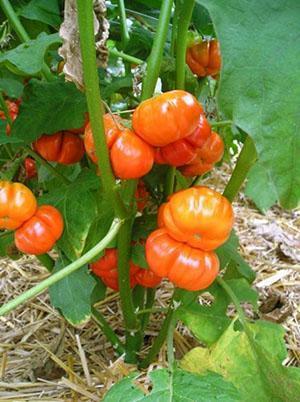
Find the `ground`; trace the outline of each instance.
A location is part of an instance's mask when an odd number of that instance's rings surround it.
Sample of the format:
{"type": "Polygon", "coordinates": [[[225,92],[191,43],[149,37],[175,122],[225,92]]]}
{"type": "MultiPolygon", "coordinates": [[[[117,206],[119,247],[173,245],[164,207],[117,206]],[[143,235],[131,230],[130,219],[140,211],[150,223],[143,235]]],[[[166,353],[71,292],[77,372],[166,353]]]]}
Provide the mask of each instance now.
{"type": "MultiPolygon", "coordinates": [[[[110,386],[134,368],[116,358],[112,349],[94,323],[90,322],[80,328],[73,328],[50,306],[48,294],[45,293],[15,311],[8,316],[0,318],[0,401],[7,401],[98,401],[110,386]]],[[[288,357],[284,363],[287,365],[300,366],[300,327],[298,322],[300,294],[300,252],[300,211],[284,212],[278,207],[273,208],[263,216],[243,194],[234,204],[236,219],[235,228],[240,238],[242,254],[258,275],[254,283],[260,295],[260,310],[258,315],[262,318],[281,323],[285,327],[288,357]]],[[[0,303],[3,303],[39,282],[48,275],[45,269],[33,257],[24,257],[17,261],[2,259],[0,267],[0,303]]],[[[119,302],[117,294],[111,293],[99,306],[107,319],[118,333],[123,334],[123,326],[119,311],[119,302]]],[[[179,324],[174,337],[178,358],[197,344],[187,329],[179,324]]],[[[231,167],[226,167],[214,173],[214,178],[206,180],[207,184],[222,191],[231,167]]],[[[166,307],[168,303],[171,287],[167,282],[157,292],[156,305],[166,307]]],[[[149,340],[160,329],[161,315],[155,314],[147,334],[149,340]]],[[[164,348],[154,365],[149,367],[166,366],[166,352],[164,348]]],[[[140,386],[147,387],[147,383],[142,381],[140,386]]]]}

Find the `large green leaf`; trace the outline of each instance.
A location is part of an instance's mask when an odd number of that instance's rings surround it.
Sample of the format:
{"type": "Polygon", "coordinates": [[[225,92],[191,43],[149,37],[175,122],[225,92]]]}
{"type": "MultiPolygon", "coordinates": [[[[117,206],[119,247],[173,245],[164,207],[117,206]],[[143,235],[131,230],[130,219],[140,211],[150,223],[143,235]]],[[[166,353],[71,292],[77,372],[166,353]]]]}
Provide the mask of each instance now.
{"type": "Polygon", "coordinates": [[[74,182],[66,186],[59,185],[39,200],[42,203],[49,203],[55,206],[62,212],[65,224],[65,228],[62,236],[57,243],[58,246],[70,260],[76,260],[83,252],[85,248],[89,232],[98,213],[98,209],[96,195],[94,190],[98,183],[98,179],[95,183],[87,171],[83,171],[74,182]]]}
{"type": "Polygon", "coordinates": [[[114,385],[106,395],[102,402],[182,402],[212,402],[217,401],[222,402],[239,401],[239,395],[235,388],[230,383],[225,381],[221,376],[214,373],[209,373],[203,376],[195,375],[179,369],[174,370],[174,373],[170,372],[166,369],[158,369],[160,370],[151,371],[149,375],[153,384],[153,388],[149,395],[145,395],[140,388],[134,386],[135,373],[114,385]]]}
{"type": "Polygon", "coordinates": [[[29,144],[43,134],[51,134],[63,130],[81,127],[84,123],[84,114],[86,111],[86,101],[84,95],[72,83],[68,83],[58,80],[51,82],[43,82],[32,79],[25,89],[24,94],[23,101],[20,107],[20,112],[12,127],[12,131],[11,136],[12,140],[18,139],[22,143],[29,144]]]}
{"type": "Polygon", "coordinates": [[[250,324],[249,329],[253,335],[251,341],[244,332],[234,331],[234,324],[231,325],[215,345],[208,349],[200,347],[195,348],[187,354],[181,362],[181,366],[185,369],[194,373],[203,374],[209,371],[213,371],[223,375],[225,379],[232,382],[240,392],[240,402],[251,402],[255,401],[264,402],[295,402],[299,400],[300,388],[300,370],[293,368],[287,368],[282,365],[282,361],[286,356],[286,351],[283,338],[284,332],[281,326],[275,324],[263,321],[258,321],[254,324],[250,324]]]}
{"type": "Polygon", "coordinates": [[[47,35],[43,33],[38,36],[38,39],[31,40],[12,49],[0,55],[0,64],[5,64],[6,67],[20,72],[31,76],[38,74],[41,70],[43,66],[45,54],[48,48],[52,45],[61,43],[61,40],[58,34],[53,34],[47,35]]]}
{"type": "Polygon", "coordinates": [[[19,15],[28,19],[43,22],[54,27],[58,27],[61,21],[58,0],[51,0],[49,3],[49,0],[32,0],[22,8],[19,15]]]}
{"type": "MultiPolygon", "coordinates": [[[[215,298],[211,305],[201,305],[195,301],[189,304],[184,304],[176,310],[176,316],[192,331],[196,338],[205,344],[210,346],[217,341],[229,325],[230,325],[231,321],[226,314],[228,306],[231,301],[221,286],[216,283],[208,289],[209,293],[215,298]]],[[[231,279],[226,282],[234,292],[240,302],[251,302],[255,310],[257,306],[258,295],[256,291],[249,286],[248,282],[244,279],[231,279]]]]}
{"type": "Polygon", "coordinates": [[[250,0],[196,0],[207,8],[212,18],[221,45],[222,61],[223,65],[218,96],[218,104],[225,117],[232,120],[253,138],[259,155],[259,164],[263,169],[256,170],[257,175],[263,174],[267,179],[270,186],[265,186],[265,181],[252,175],[250,181],[256,181],[255,191],[250,192],[253,200],[259,204],[262,197],[269,200],[265,206],[270,206],[269,194],[270,188],[283,207],[292,208],[298,205],[300,198],[300,137],[299,133],[300,119],[299,109],[300,89],[300,33],[299,29],[300,3],[294,0],[276,0],[272,1],[250,0]]]}
{"type": "MultiPolygon", "coordinates": [[[[93,292],[97,284],[96,280],[89,274],[87,266],[80,267],[80,269],[69,275],[49,288],[50,297],[52,305],[58,309],[61,313],[71,324],[76,325],[81,324],[89,319],[91,314],[91,304],[94,297],[93,292]]],[[[66,258],[62,258],[57,264],[53,272],[57,272],[70,262],[66,258]]]]}
{"type": "Polygon", "coordinates": [[[233,230],[230,237],[225,244],[218,248],[216,251],[219,258],[221,267],[222,269],[226,268],[226,278],[236,278],[241,277],[246,278],[248,282],[252,282],[255,278],[255,273],[243,258],[238,251],[239,244],[239,240],[237,236],[233,230]]]}

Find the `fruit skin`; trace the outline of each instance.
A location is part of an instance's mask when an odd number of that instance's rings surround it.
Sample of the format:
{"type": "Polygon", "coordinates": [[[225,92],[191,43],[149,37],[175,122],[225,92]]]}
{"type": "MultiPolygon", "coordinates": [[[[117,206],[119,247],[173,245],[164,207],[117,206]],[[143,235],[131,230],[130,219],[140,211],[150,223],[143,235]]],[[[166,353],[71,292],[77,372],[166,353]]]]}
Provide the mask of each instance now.
{"type": "MultiPolygon", "coordinates": [[[[116,115],[113,117],[108,113],[103,116],[104,129],[106,137],[106,142],[109,149],[111,148],[113,144],[119,136],[121,134],[123,126],[122,125],[122,119],[116,115]]],[[[85,149],[88,155],[94,163],[97,163],[97,159],[95,151],[95,146],[92,132],[90,123],[87,123],[84,134],[84,143],[85,149]]]]}
{"type": "Polygon", "coordinates": [[[165,164],[168,164],[175,167],[185,165],[192,162],[195,158],[197,154],[195,149],[189,142],[184,139],[179,139],[181,140],[176,141],[161,148],[160,149],[160,155],[165,164]]]}
{"type": "Polygon", "coordinates": [[[84,145],[82,139],[77,135],[71,133],[67,131],[62,131],[64,132],[59,132],[52,135],[42,135],[38,140],[33,143],[34,150],[46,160],[63,164],[68,165],[73,164],[79,162],[82,158],[84,154],[84,145]]]}
{"type": "MultiPolygon", "coordinates": [[[[13,122],[15,120],[19,112],[19,101],[13,102],[15,101],[6,100],[5,102],[7,106],[9,114],[13,122]]],[[[0,110],[0,119],[2,120],[6,120],[6,117],[4,111],[0,110]]],[[[11,128],[9,123],[7,123],[6,130],[6,134],[9,135],[10,135],[11,128]]]]}
{"type": "Polygon", "coordinates": [[[186,54],[186,61],[191,71],[199,77],[204,77],[209,75],[214,76],[218,74],[220,70],[221,66],[221,57],[219,43],[216,39],[209,41],[204,41],[188,48],[186,54]]]}
{"type": "MultiPolygon", "coordinates": [[[[198,152],[209,140],[212,135],[211,128],[204,114],[201,114],[196,129],[190,135],[183,139],[178,140],[163,147],[156,149],[155,154],[155,162],[161,164],[168,164],[172,166],[177,167],[188,165],[194,163],[194,160],[197,158],[198,152]]],[[[207,153],[211,150],[207,147],[207,153]]],[[[222,143],[223,143],[220,137],[219,137],[222,143]]]]}
{"type": "Polygon", "coordinates": [[[222,158],[224,153],[224,143],[222,139],[216,132],[212,132],[212,133],[201,148],[200,148],[198,152],[198,156],[206,163],[215,163],[219,162],[222,158]]]}
{"type": "Polygon", "coordinates": [[[136,273],[135,278],[138,284],[144,287],[149,288],[153,288],[157,286],[161,283],[162,278],[149,269],[145,269],[139,268],[138,272],[136,273]]]}
{"type": "Polygon", "coordinates": [[[193,146],[198,148],[203,146],[206,141],[207,141],[211,134],[211,127],[209,123],[204,114],[201,114],[196,129],[188,136],[184,139],[188,142],[193,146]]]}
{"type": "Polygon", "coordinates": [[[36,199],[34,195],[30,189],[24,185],[20,183],[15,183],[7,181],[0,181],[0,229],[13,230],[21,226],[24,222],[32,217],[36,211],[37,207],[36,199]]]}
{"type": "MultiPolygon", "coordinates": [[[[96,276],[100,277],[104,284],[116,291],[119,291],[118,278],[118,272],[117,263],[118,265],[117,249],[113,248],[113,249],[105,249],[105,255],[95,262],[90,265],[92,271],[96,276]]],[[[135,275],[140,268],[131,263],[130,264],[130,287],[133,288],[137,283],[135,275]]]]}
{"type": "Polygon", "coordinates": [[[171,195],[167,203],[163,204],[160,208],[158,216],[158,223],[159,227],[165,227],[168,234],[176,240],[187,243],[191,246],[205,250],[212,250],[225,243],[229,236],[234,222],[233,210],[229,201],[219,193],[206,187],[197,186],[180,191],[171,195]]]}
{"type": "Polygon", "coordinates": [[[219,271],[219,261],[217,255],[211,251],[203,251],[173,239],[167,232],[165,228],[161,228],[151,233],[146,242],[146,258],[151,271],[156,275],[162,277],[166,277],[176,286],[191,291],[196,291],[207,288],[215,279],[219,271]]]}
{"type": "Polygon", "coordinates": [[[201,158],[197,157],[189,164],[184,166],[180,166],[180,170],[183,175],[183,176],[188,177],[200,176],[211,171],[213,169],[214,165],[212,164],[206,163],[201,160],[201,158]]]}
{"type": "MultiPolygon", "coordinates": [[[[122,125],[122,119],[118,116],[113,117],[109,114],[105,114],[103,118],[107,146],[110,151],[110,159],[114,173],[118,178],[125,179],[136,179],[142,177],[150,171],[154,162],[154,152],[153,148],[139,137],[132,131],[122,125]]],[[[95,152],[95,146],[92,131],[89,123],[87,124],[84,136],[84,143],[86,151],[94,163],[97,163],[97,158],[95,152]]]]}
{"type": "Polygon", "coordinates": [[[29,157],[26,157],[24,161],[25,175],[26,179],[30,179],[36,177],[37,175],[36,163],[35,160],[29,157]]]}
{"type": "Polygon", "coordinates": [[[190,177],[202,175],[212,170],[215,163],[219,162],[222,158],[224,153],[224,144],[222,139],[216,132],[212,132],[204,144],[198,149],[196,153],[196,157],[191,162],[184,166],[181,166],[180,169],[181,173],[185,176],[190,177]]]}
{"type": "Polygon", "coordinates": [[[134,130],[143,140],[152,145],[160,147],[167,145],[191,134],[196,128],[198,124],[200,115],[203,114],[203,108],[196,98],[187,92],[182,90],[174,90],[162,94],[142,102],[134,111],[132,119],[132,125],[134,130]]]}
{"type": "Polygon", "coordinates": [[[56,242],[61,236],[63,232],[64,226],[62,215],[55,207],[48,205],[43,205],[38,208],[34,215],[15,231],[15,243],[17,248],[24,253],[36,255],[41,255],[51,250],[56,242]]]}
{"type": "Polygon", "coordinates": [[[112,146],[110,154],[111,162],[115,174],[118,178],[125,179],[136,179],[142,177],[150,171],[154,162],[154,151],[152,147],[128,129],[124,129],[117,140],[116,140],[112,146]]]}
{"type": "MultiPolygon", "coordinates": [[[[90,265],[92,271],[96,276],[100,277],[104,284],[114,290],[119,292],[118,277],[118,270],[117,263],[118,265],[117,249],[113,248],[114,249],[106,249],[104,256],[97,261],[91,264],[90,265]]],[[[154,273],[149,270],[141,268],[130,261],[130,287],[132,288],[138,284],[142,286],[152,288],[156,286],[161,282],[161,278],[156,276],[154,273]]]]}

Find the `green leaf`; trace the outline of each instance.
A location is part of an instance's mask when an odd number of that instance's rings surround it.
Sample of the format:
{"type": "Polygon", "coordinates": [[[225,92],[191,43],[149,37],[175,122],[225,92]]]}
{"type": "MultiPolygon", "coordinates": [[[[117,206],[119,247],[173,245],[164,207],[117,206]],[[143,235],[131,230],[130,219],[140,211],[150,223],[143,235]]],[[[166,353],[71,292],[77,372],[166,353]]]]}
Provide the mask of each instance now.
{"type": "Polygon", "coordinates": [[[264,185],[265,179],[255,179],[260,185],[251,194],[255,202],[259,205],[260,199],[266,197],[271,188],[282,206],[290,209],[298,206],[300,198],[300,137],[297,129],[300,125],[300,119],[298,103],[300,95],[300,75],[294,73],[300,70],[300,57],[299,25],[300,7],[298,1],[290,0],[262,1],[258,0],[246,1],[242,0],[196,0],[207,8],[212,18],[219,41],[220,39],[223,66],[218,94],[218,102],[220,111],[253,138],[258,152],[260,169],[264,177],[268,176],[269,186],[264,185]]]}
{"type": "MultiPolygon", "coordinates": [[[[65,318],[69,322],[73,325],[78,325],[87,321],[91,315],[91,300],[94,289],[96,285],[96,281],[89,273],[87,266],[84,266],[53,285],[49,289],[50,299],[53,306],[58,309],[65,318]]],[[[61,258],[57,263],[53,271],[53,273],[57,272],[70,262],[65,258],[61,258]]]]}
{"type": "Polygon", "coordinates": [[[243,277],[247,279],[247,281],[252,282],[255,278],[255,273],[243,258],[238,252],[239,242],[237,235],[233,232],[232,232],[227,242],[216,250],[218,256],[220,261],[221,268],[225,268],[230,263],[230,269],[227,268],[226,273],[226,278],[239,277],[243,277]],[[234,275],[232,275],[232,271],[234,271],[234,275]]]}
{"type": "Polygon", "coordinates": [[[206,402],[223,401],[221,402],[239,401],[239,395],[235,388],[229,383],[224,381],[222,377],[214,373],[209,373],[203,376],[195,375],[179,369],[175,369],[173,374],[166,369],[158,369],[149,373],[153,384],[153,388],[149,395],[144,395],[142,390],[134,385],[134,380],[138,375],[132,374],[113,386],[103,399],[103,402],[163,402],[167,401],[172,402],[206,402]]]}
{"type": "Polygon", "coordinates": [[[137,218],[134,223],[133,228],[132,240],[137,241],[141,239],[146,239],[150,233],[156,229],[157,229],[157,215],[151,214],[143,214],[142,216],[137,218]]]}
{"type": "Polygon", "coordinates": [[[97,201],[95,191],[93,191],[96,184],[89,176],[88,172],[83,171],[71,185],[57,185],[57,187],[44,196],[40,197],[39,202],[43,204],[49,203],[57,207],[63,215],[65,226],[64,232],[57,245],[71,261],[76,260],[83,252],[85,248],[89,232],[98,214],[97,201]]]}
{"type": "Polygon", "coordinates": [[[248,180],[245,191],[245,194],[252,199],[253,199],[256,205],[262,212],[266,212],[270,207],[276,203],[277,199],[277,193],[273,183],[270,177],[270,171],[266,170],[264,166],[258,162],[257,162],[250,171],[248,176],[248,180]],[[261,189],[265,189],[262,192],[261,189]]]}
{"type": "Polygon", "coordinates": [[[137,243],[132,246],[132,251],[131,258],[134,264],[142,268],[147,269],[149,268],[148,264],[146,260],[145,253],[145,246],[140,243],[137,243]]]}
{"type": "Polygon", "coordinates": [[[22,8],[20,12],[20,15],[25,18],[38,21],[43,22],[54,27],[58,27],[61,21],[59,7],[57,0],[52,0],[50,3],[49,0],[32,0],[22,8]]]}
{"type": "Polygon", "coordinates": [[[19,258],[23,256],[22,255],[15,246],[14,239],[14,232],[9,231],[5,233],[5,232],[0,231],[0,257],[4,257],[8,256],[9,258],[14,259],[14,260],[19,258]]]}
{"type": "MultiPolygon", "coordinates": [[[[176,311],[176,315],[193,333],[198,340],[209,346],[216,342],[230,324],[231,320],[227,316],[227,308],[231,301],[222,287],[216,283],[211,287],[207,291],[213,296],[214,300],[212,304],[208,306],[194,302],[190,304],[180,306],[176,311]]],[[[226,282],[234,292],[240,302],[251,302],[255,310],[257,310],[258,293],[249,286],[248,282],[244,279],[234,279],[226,281],[226,282]]]]}
{"type": "Polygon", "coordinates": [[[91,305],[93,305],[98,302],[104,299],[106,294],[106,287],[99,277],[92,275],[96,283],[96,285],[93,290],[91,296],[91,305]]]}
{"type": "Polygon", "coordinates": [[[250,341],[245,332],[234,331],[234,323],[230,326],[215,345],[208,349],[200,347],[195,348],[187,354],[181,362],[182,368],[195,373],[203,374],[209,371],[213,371],[223,375],[226,380],[232,382],[236,387],[240,393],[240,402],[251,402],[255,401],[264,402],[274,401],[278,402],[293,401],[297,402],[300,391],[300,370],[293,368],[287,368],[282,365],[282,360],[287,356],[283,338],[284,332],[283,328],[279,325],[263,321],[257,321],[256,323],[248,325],[252,335],[250,341]]]}
{"type": "Polygon", "coordinates": [[[24,95],[19,114],[12,127],[11,137],[14,141],[17,138],[25,144],[31,143],[43,134],[51,134],[62,130],[66,130],[82,126],[84,123],[86,108],[86,101],[84,95],[77,89],[73,83],[68,83],[58,80],[51,82],[44,82],[35,80],[31,80],[29,84],[25,87],[24,95]]]}
{"type": "Polygon", "coordinates": [[[0,64],[4,64],[8,68],[12,67],[18,71],[27,75],[33,76],[39,74],[43,66],[45,54],[48,49],[51,45],[61,43],[61,39],[57,33],[48,35],[42,33],[36,38],[38,39],[31,40],[12,49],[0,55],[0,64]]]}
{"type": "MultiPolygon", "coordinates": [[[[97,244],[107,233],[111,225],[114,218],[114,210],[111,204],[109,198],[105,197],[104,193],[99,193],[96,195],[97,201],[97,215],[90,227],[86,241],[84,252],[86,252],[97,244]]],[[[106,248],[111,248],[116,247],[116,243],[117,239],[115,238],[106,248]]],[[[103,251],[95,257],[92,262],[97,260],[105,253],[103,251]]]]}
{"type": "Polygon", "coordinates": [[[22,95],[23,89],[23,85],[17,80],[9,78],[0,78],[0,91],[5,93],[8,97],[14,98],[18,98],[22,95]]]}

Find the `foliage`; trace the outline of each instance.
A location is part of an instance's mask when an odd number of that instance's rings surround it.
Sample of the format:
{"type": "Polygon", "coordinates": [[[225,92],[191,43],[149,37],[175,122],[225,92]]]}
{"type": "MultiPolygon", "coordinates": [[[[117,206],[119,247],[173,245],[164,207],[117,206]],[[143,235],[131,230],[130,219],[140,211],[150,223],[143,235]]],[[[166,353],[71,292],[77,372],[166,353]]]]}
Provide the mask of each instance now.
{"type": "Polygon", "coordinates": [[[103,402],[115,402],[119,401],[130,402],[166,401],[179,402],[184,400],[188,402],[221,401],[227,402],[234,401],[239,401],[239,395],[235,388],[230,383],[225,381],[221,376],[213,373],[208,373],[202,376],[189,373],[180,369],[176,369],[173,373],[165,369],[161,369],[150,372],[149,376],[153,384],[153,389],[149,394],[145,395],[140,388],[134,386],[135,375],[134,374],[124,379],[112,387],[105,397],[103,402]]]}
{"type": "Polygon", "coordinates": [[[233,322],[215,345],[208,349],[199,347],[194,349],[187,354],[181,362],[181,365],[184,369],[195,373],[202,374],[208,371],[213,371],[223,375],[226,380],[232,382],[236,387],[240,393],[240,401],[244,402],[258,400],[263,402],[272,400],[277,401],[296,401],[300,388],[300,377],[299,370],[292,368],[287,368],[282,365],[282,361],[286,356],[286,351],[283,339],[284,331],[278,325],[263,321],[258,321],[254,324],[250,324],[249,327],[252,335],[251,339],[243,332],[234,330],[234,324],[233,322]]]}
{"type": "MultiPolygon", "coordinates": [[[[118,264],[113,273],[119,275],[120,303],[123,315],[126,341],[125,360],[145,367],[154,360],[167,336],[169,368],[150,371],[151,391],[145,394],[137,384],[139,373],[133,374],[114,385],[103,401],[253,401],[295,401],[300,391],[300,375],[298,369],[284,367],[282,363],[286,357],[282,327],[259,320],[252,322],[243,316],[244,303],[256,314],[259,294],[251,287],[256,275],[240,252],[238,236],[233,230],[228,240],[215,250],[220,262],[221,275],[210,287],[201,291],[176,290],[161,324],[160,331],[145,359],[141,361],[140,350],[156,294],[154,289],[130,289],[128,260],[143,269],[149,269],[145,248],[146,239],[158,226],[158,207],[174,192],[202,183],[202,177],[185,177],[182,171],[157,162],[148,174],[141,178],[142,183],[132,180],[120,180],[111,169],[109,153],[101,122],[103,112],[120,114],[124,127],[132,129],[132,111],[146,98],[153,94],[143,89],[156,87],[155,92],[164,92],[180,88],[192,93],[202,105],[211,127],[223,138],[225,149],[224,158],[214,167],[221,170],[223,161],[231,164],[233,155],[238,158],[232,176],[236,188],[227,198],[233,200],[247,176],[245,193],[263,213],[277,203],[287,210],[298,206],[300,198],[300,147],[298,101],[300,90],[298,24],[300,9],[294,0],[261,1],[223,0],[177,0],[175,9],[171,0],[129,0],[125,2],[126,21],[120,11],[123,1],[107,2],[107,18],[110,25],[108,68],[96,68],[91,31],[91,0],[77,0],[85,88],[81,91],[71,82],[66,82],[57,48],[62,43],[58,33],[63,14],[63,1],[31,0],[10,2],[17,13],[12,15],[0,1],[0,14],[4,22],[0,27],[0,179],[24,183],[34,192],[39,205],[49,204],[58,208],[64,219],[65,231],[55,246],[55,261],[46,267],[51,273],[47,279],[17,298],[16,306],[49,287],[49,281],[54,280],[49,290],[52,305],[73,325],[81,325],[93,316],[94,304],[105,298],[106,285],[89,270],[88,264],[103,256],[106,248],[117,248],[118,264]],[[65,165],[45,160],[33,150],[32,143],[44,134],[51,136],[60,131],[70,131],[83,140],[85,123],[89,120],[91,124],[99,163],[95,165],[86,154],[77,164],[65,165]],[[177,28],[187,25],[185,33],[198,40],[217,38],[221,47],[222,66],[219,77],[196,77],[185,62],[185,43],[177,34],[177,28]],[[172,355],[173,327],[179,320],[186,325],[201,346],[190,351],[182,360],[179,369],[172,355]],[[246,149],[249,136],[253,139],[257,152],[257,161],[255,152],[240,165],[238,154],[241,148],[246,149]],[[24,159],[30,156],[36,162],[37,176],[27,180],[24,159]],[[136,192],[140,185],[144,186],[146,197],[141,208],[136,192]],[[10,114],[9,105],[12,100],[18,109],[17,116],[10,114]],[[145,66],[155,66],[149,73],[145,66]],[[128,39],[123,35],[128,27],[128,39]]],[[[0,257],[20,258],[21,254],[15,247],[13,232],[0,230],[0,257]]],[[[125,353],[122,343],[99,312],[98,323],[118,354],[125,353]]],[[[163,126],[157,114],[146,117],[154,124],[149,136],[154,136],[163,126]]],[[[182,109],[172,120],[171,125],[184,114],[182,109]]],[[[102,47],[97,56],[107,54],[102,47]]],[[[49,262],[50,256],[38,257],[49,262]]]]}
{"type": "Polygon", "coordinates": [[[293,208],[298,205],[300,198],[300,160],[298,156],[300,145],[300,138],[295,128],[299,126],[299,116],[297,112],[297,101],[300,91],[300,78],[293,73],[299,70],[300,62],[295,44],[299,44],[298,33],[296,28],[299,15],[299,5],[292,0],[286,1],[280,0],[272,4],[257,0],[249,2],[230,0],[215,1],[197,0],[207,8],[212,18],[221,46],[223,65],[218,96],[220,111],[254,139],[259,157],[259,164],[255,165],[249,179],[247,194],[264,210],[278,201],[286,208],[293,208]],[[278,57],[278,47],[282,50],[281,57],[278,57]]]}

